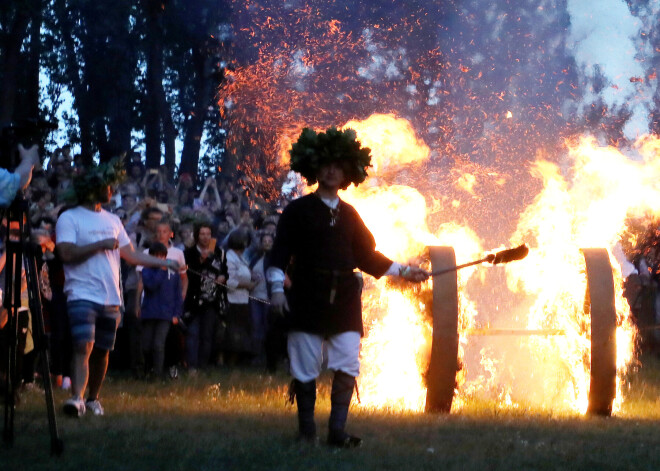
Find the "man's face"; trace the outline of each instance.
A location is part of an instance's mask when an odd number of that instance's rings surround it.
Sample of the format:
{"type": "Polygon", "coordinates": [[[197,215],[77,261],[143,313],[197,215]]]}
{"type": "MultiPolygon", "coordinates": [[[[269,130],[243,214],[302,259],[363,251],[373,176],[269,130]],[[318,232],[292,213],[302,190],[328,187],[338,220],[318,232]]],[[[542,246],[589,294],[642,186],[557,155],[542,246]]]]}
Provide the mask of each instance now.
{"type": "Polygon", "coordinates": [[[273,223],[269,223],[264,225],[264,232],[268,234],[275,235],[277,226],[273,223]]]}
{"type": "Polygon", "coordinates": [[[226,234],[229,230],[229,223],[226,221],[222,221],[218,223],[217,228],[220,233],[226,234]]]}
{"type": "Polygon", "coordinates": [[[190,244],[189,243],[193,238],[193,232],[191,228],[189,227],[182,227],[179,234],[182,242],[186,245],[190,244]]]}
{"type": "Polygon", "coordinates": [[[122,204],[124,207],[131,208],[137,203],[136,197],[134,195],[130,194],[124,194],[126,195],[122,195],[122,204]]]}
{"type": "Polygon", "coordinates": [[[155,211],[148,214],[147,219],[145,222],[145,227],[151,232],[155,232],[158,225],[162,219],[163,215],[159,212],[155,212],[155,211]]]}
{"type": "Polygon", "coordinates": [[[202,227],[199,231],[198,240],[198,244],[203,248],[207,248],[209,245],[212,237],[211,230],[210,228],[206,227],[202,227]]]}
{"type": "Polygon", "coordinates": [[[156,240],[161,243],[167,247],[172,236],[172,231],[169,224],[162,223],[164,224],[158,224],[156,231],[156,240]]]}
{"type": "Polygon", "coordinates": [[[267,252],[271,250],[273,246],[273,239],[272,237],[268,235],[263,235],[261,243],[262,247],[262,251],[263,250],[267,252]]]}
{"type": "Polygon", "coordinates": [[[340,189],[343,183],[345,176],[341,165],[333,162],[322,166],[319,169],[317,178],[320,186],[329,189],[340,189]]]}

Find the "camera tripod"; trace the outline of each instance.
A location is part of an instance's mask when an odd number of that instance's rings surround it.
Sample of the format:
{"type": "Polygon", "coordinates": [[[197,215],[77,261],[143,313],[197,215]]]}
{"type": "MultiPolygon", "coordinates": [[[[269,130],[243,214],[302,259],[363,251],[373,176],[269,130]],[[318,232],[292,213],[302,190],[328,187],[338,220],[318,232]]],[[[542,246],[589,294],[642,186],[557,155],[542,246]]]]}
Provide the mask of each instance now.
{"type": "Polygon", "coordinates": [[[59,437],[54,408],[53,392],[50,374],[48,343],[45,333],[39,284],[39,274],[36,257],[30,239],[30,227],[28,215],[28,203],[20,192],[5,213],[7,223],[5,279],[5,292],[4,307],[8,310],[7,339],[6,383],[3,440],[10,445],[13,444],[16,395],[20,386],[20,373],[17,368],[19,331],[19,310],[21,306],[21,282],[23,268],[25,272],[29,307],[32,319],[32,333],[38,368],[43,380],[51,442],[51,455],[60,455],[63,450],[63,442],[59,437]],[[19,237],[10,237],[11,226],[18,227],[19,237]]]}

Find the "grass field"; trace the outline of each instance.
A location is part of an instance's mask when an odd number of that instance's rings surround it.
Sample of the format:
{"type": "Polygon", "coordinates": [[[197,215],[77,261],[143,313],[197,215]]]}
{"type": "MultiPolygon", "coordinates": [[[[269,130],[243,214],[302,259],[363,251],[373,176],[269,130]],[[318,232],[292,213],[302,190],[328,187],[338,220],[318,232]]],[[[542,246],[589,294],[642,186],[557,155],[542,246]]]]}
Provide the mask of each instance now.
{"type": "MultiPolygon", "coordinates": [[[[110,373],[101,398],[107,412],[104,417],[86,416],[79,420],[64,417],[60,411],[66,393],[56,390],[57,420],[66,451],[59,457],[49,457],[50,443],[43,390],[24,391],[16,416],[16,433],[13,447],[3,446],[0,453],[0,470],[30,470],[334,470],[596,470],[660,470],[660,361],[654,357],[642,358],[642,366],[631,373],[623,409],[613,418],[590,418],[554,412],[499,408],[493,403],[471,403],[459,414],[437,415],[392,413],[354,408],[349,420],[349,430],[364,438],[364,447],[353,450],[334,450],[322,445],[317,448],[301,447],[295,442],[296,421],[294,407],[284,405],[289,378],[283,373],[270,377],[254,371],[235,372],[220,370],[163,383],[143,383],[110,373]]],[[[329,411],[329,377],[324,376],[320,382],[317,422],[323,435],[329,411]]]]}

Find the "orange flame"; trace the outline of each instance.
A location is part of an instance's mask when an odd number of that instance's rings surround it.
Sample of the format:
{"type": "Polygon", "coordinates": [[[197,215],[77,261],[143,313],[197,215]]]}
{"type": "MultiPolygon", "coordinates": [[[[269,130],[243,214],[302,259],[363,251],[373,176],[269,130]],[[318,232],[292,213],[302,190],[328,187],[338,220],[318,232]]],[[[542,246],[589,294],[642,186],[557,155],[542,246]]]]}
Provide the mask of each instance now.
{"type": "Polygon", "coordinates": [[[344,125],[343,129],[350,128],[355,130],[362,145],[372,149],[372,165],[376,174],[384,174],[391,168],[409,164],[422,162],[430,156],[430,149],[424,142],[417,138],[411,124],[407,120],[397,117],[392,114],[375,114],[363,121],[352,120],[344,125]]]}
{"type": "MultiPolygon", "coordinates": [[[[256,58],[229,70],[219,94],[227,126],[228,157],[234,157],[252,191],[271,201],[281,194],[276,184],[289,159],[288,150],[303,126],[321,130],[344,121],[346,116],[364,116],[378,110],[407,110],[424,133],[433,151],[417,136],[412,124],[391,114],[347,123],[374,155],[370,178],[358,188],[351,188],[341,196],[355,205],[376,238],[379,250],[399,262],[421,255],[427,245],[452,245],[459,263],[483,257],[483,238],[504,246],[526,242],[532,249],[527,260],[488,270],[474,267],[459,271],[460,351],[463,366],[454,407],[461,408],[469,399],[489,396],[506,408],[526,403],[572,411],[584,411],[588,391],[589,321],[582,314],[585,288],[584,263],[578,248],[592,246],[606,247],[614,255],[618,240],[624,235],[630,245],[636,239],[626,220],[656,213],[647,203],[658,200],[656,187],[660,177],[659,140],[646,135],[634,145],[639,161],[631,162],[618,149],[599,146],[592,138],[567,144],[568,152],[559,157],[557,135],[573,133],[572,120],[554,120],[553,102],[515,113],[507,110],[525,90],[479,87],[485,66],[447,62],[447,54],[438,47],[410,58],[398,51],[369,67],[356,67],[364,56],[396,40],[396,29],[419,30],[418,25],[405,19],[387,25],[372,25],[356,35],[350,24],[322,15],[314,6],[234,1],[234,12],[243,19],[238,28],[256,58]],[[564,330],[566,337],[478,338],[467,335],[470,329],[492,326],[564,330]],[[534,163],[529,174],[525,168],[530,150],[542,149],[558,156],[534,163]]],[[[421,411],[425,397],[424,372],[427,364],[430,330],[427,301],[431,282],[412,288],[366,277],[364,297],[366,336],[363,341],[361,382],[362,402],[369,406],[421,411]]],[[[628,307],[621,295],[620,260],[611,257],[616,278],[619,325],[617,344],[620,377],[632,357],[634,332],[630,324],[628,307]]],[[[579,86],[571,82],[569,69],[563,69],[552,87],[572,94],[579,86]]]]}
{"type": "MultiPolygon", "coordinates": [[[[583,139],[576,145],[569,145],[564,172],[555,164],[539,159],[532,168],[532,176],[542,181],[543,189],[522,213],[510,244],[527,242],[532,250],[526,260],[506,265],[506,283],[512,297],[520,297],[519,307],[507,312],[491,313],[491,320],[482,318],[484,308],[473,297],[473,291],[487,284],[485,271],[475,267],[459,271],[460,329],[460,354],[464,364],[454,408],[462,408],[471,397],[493,397],[502,408],[525,405],[579,412],[586,411],[589,385],[590,321],[583,312],[586,283],[583,258],[578,249],[584,247],[606,247],[612,252],[625,228],[625,221],[632,211],[648,211],[647,203],[658,197],[652,189],[643,189],[632,197],[626,182],[654,180],[647,172],[650,167],[660,167],[650,153],[657,152],[658,140],[646,137],[636,145],[645,161],[633,163],[613,147],[598,147],[593,139],[583,139]],[[492,321],[544,331],[563,332],[563,336],[526,336],[521,339],[502,341],[466,335],[476,326],[488,327],[492,321]]],[[[410,165],[418,165],[428,158],[428,148],[417,139],[409,123],[390,115],[377,115],[363,122],[353,121],[345,126],[356,129],[362,143],[372,148],[376,163],[373,176],[361,186],[342,193],[342,198],[354,205],[376,237],[378,249],[395,260],[406,263],[408,257],[421,256],[428,245],[448,245],[454,247],[459,261],[481,258],[483,252],[481,240],[472,229],[453,223],[442,224],[434,231],[427,227],[429,212],[426,199],[417,188],[387,183],[410,165]]],[[[426,391],[424,376],[428,363],[432,327],[420,292],[430,289],[430,281],[421,287],[408,287],[385,280],[367,279],[363,296],[366,333],[362,348],[362,369],[360,380],[362,406],[415,411],[423,410],[426,391]]],[[[627,304],[622,296],[620,263],[611,256],[617,290],[616,306],[619,323],[617,334],[618,367],[620,377],[632,359],[634,335],[627,304]]],[[[455,185],[472,194],[478,192],[471,172],[459,173],[455,185]]],[[[432,207],[442,203],[429,197],[432,207]]],[[[618,393],[616,407],[620,407],[622,396],[618,393]]]]}

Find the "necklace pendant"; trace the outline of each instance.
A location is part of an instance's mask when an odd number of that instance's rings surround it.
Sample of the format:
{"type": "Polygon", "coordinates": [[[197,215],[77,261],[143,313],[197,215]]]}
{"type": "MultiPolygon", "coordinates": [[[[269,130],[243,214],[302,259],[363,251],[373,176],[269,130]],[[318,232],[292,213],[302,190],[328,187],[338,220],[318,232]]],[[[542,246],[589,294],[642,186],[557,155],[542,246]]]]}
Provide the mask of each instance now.
{"type": "Polygon", "coordinates": [[[330,208],[330,227],[334,227],[336,224],[339,214],[339,207],[335,207],[337,208],[330,208]]]}

